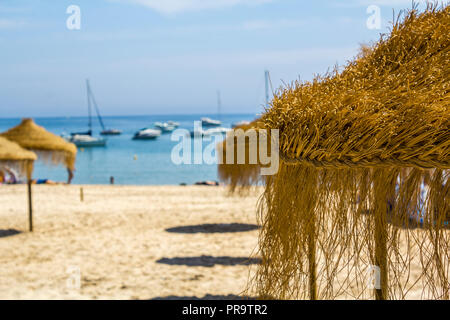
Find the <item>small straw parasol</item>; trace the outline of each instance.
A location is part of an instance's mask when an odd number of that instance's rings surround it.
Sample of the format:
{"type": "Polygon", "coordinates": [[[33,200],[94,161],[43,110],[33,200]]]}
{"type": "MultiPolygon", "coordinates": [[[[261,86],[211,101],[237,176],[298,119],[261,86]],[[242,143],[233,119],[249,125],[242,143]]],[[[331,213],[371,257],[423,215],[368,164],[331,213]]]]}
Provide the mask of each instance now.
{"type": "Polygon", "coordinates": [[[8,130],[0,135],[8,139],[9,140],[17,143],[24,148],[35,151],[38,155],[39,159],[56,165],[61,164],[65,166],[70,170],[74,170],[77,150],[75,145],[66,141],[62,138],[54,134],[49,132],[44,128],[35,124],[32,119],[26,118],[19,125],[8,130]]]}
{"type": "MultiPolygon", "coordinates": [[[[0,135],[7,139],[16,143],[26,149],[36,152],[38,156],[38,158],[48,164],[59,165],[59,164],[63,165],[67,168],[69,175],[68,184],[72,179],[77,150],[75,145],[66,141],[62,138],[54,134],[49,132],[44,128],[35,124],[32,119],[26,118],[25,117],[19,125],[8,130],[0,135]]],[[[30,201],[30,231],[32,231],[32,223],[31,184],[31,175],[28,178],[28,186],[30,201]]]]}
{"type": "MultiPolygon", "coordinates": [[[[21,147],[16,143],[10,141],[5,138],[0,137],[0,167],[5,166],[10,167],[15,169],[22,175],[26,175],[28,180],[30,180],[32,175],[33,167],[33,163],[37,158],[36,154],[21,147]]],[[[30,226],[30,230],[32,227],[32,223],[31,208],[30,206],[29,216],[30,226]]],[[[29,203],[31,207],[31,198],[29,198],[29,203]]]]}

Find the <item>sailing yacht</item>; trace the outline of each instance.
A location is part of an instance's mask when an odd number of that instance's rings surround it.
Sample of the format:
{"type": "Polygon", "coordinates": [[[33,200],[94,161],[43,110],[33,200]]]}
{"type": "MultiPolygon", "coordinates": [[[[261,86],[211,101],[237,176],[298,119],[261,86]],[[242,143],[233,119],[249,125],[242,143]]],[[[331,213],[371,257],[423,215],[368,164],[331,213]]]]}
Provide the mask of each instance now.
{"type": "Polygon", "coordinates": [[[96,102],[95,97],[90,87],[89,82],[87,83],[88,89],[88,94],[92,99],[96,112],[99,122],[102,128],[102,131],[99,133],[102,135],[119,135],[123,132],[122,131],[115,129],[106,129],[102,118],[100,114],[98,106],[96,102]]]}
{"type": "Polygon", "coordinates": [[[68,141],[74,143],[78,147],[102,147],[106,146],[106,139],[93,137],[92,132],[91,99],[96,109],[98,117],[103,129],[105,130],[102,119],[99,114],[97,105],[91,91],[90,87],[89,80],[86,80],[87,91],[88,109],[88,113],[89,117],[88,124],[89,130],[85,132],[81,132],[71,133],[70,137],[67,138],[68,141]]]}
{"type": "Polygon", "coordinates": [[[91,135],[79,134],[74,134],[76,135],[72,135],[69,139],[69,143],[70,142],[74,143],[77,147],[103,147],[107,144],[105,139],[92,137],[91,135]]]}
{"type": "MultiPolygon", "coordinates": [[[[221,121],[219,120],[215,120],[207,117],[203,117],[202,119],[201,117],[202,126],[205,127],[218,127],[221,125],[221,121]]],[[[220,93],[218,90],[217,94],[218,112],[218,117],[220,118],[221,101],[220,97],[220,93]]]]}
{"type": "Polygon", "coordinates": [[[205,127],[216,127],[221,125],[221,121],[217,120],[213,120],[213,119],[207,117],[203,117],[202,119],[201,117],[202,126],[205,127]]]}

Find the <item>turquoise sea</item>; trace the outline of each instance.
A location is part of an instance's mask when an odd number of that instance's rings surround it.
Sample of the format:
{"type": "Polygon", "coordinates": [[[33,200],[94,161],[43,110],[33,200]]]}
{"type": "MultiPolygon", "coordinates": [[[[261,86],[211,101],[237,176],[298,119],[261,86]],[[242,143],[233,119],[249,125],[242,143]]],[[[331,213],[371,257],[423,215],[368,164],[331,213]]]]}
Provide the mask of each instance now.
{"type": "MultiPolygon", "coordinates": [[[[112,175],[117,185],[177,185],[181,183],[192,184],[198,181],[207,180],[217,180],[217,165],[213,164],[179,165],[174,164],[171,159],[172,148],[180,142],[171,141],[171,134],[163,134],[155,140],[137,141],[131,139],[135,132],[141,128],[153,126],[155,122],[172,120],[180,123],[180,128],[192,130],[195,122],[206,116],[217,120],[217,115],[157,115],[153,116],[125,116],[103,117],[106,127],[122,130],[122,136],[107,136],[107,147],[78,149],[74,184],[108,184],[112,175]]],[[[87,130],[88,117],[71,117],[69,118],[33,118],[37,124],[58,135],[87,130]]],[[[37,160],[33,176],[36,179],[48,179],[56,181],[66,181],[67,175],[65,168],[48,166],[37,160]]],[[[222,127],[231,127],[232,123],[244,120],[251,121],[257,116],[253,114],[221,115],[222,127]]],[[[0,133],[20,123],[21,119],[0,119],[0,133]]],[[[101,129],[97,119],[93,119],[93,135],[98,137],[101,129]]],[[[211,142],[204,142],[205,145],[211,142]]]]}

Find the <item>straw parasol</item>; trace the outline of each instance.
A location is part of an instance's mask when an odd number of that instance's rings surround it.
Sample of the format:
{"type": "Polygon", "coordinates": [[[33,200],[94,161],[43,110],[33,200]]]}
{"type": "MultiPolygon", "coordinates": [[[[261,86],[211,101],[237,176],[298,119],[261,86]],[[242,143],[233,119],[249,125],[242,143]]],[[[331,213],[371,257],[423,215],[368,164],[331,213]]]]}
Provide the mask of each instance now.
{"type": "MultiPolygon", "coordinates": [[[[37,158],[36,154],[30,151],[24,149],[17,144],[6,139],[7,138],[0,137],[0,167],[5,166],[15,168],[21,175],[26,175],[28,179],[31,179],[33,168],[33,163],[37,158]]],[[[30,230],[32,227],[31,208],[29,214],[30,230]]],[[[29,198],[30,203],[31,205],[31,198],[29,198]]]]}
{"type": "Polygon", "coordinates": [[[37,158],[36,154],[21,147],[16,143],[10,141],[5,138],[0,137],[0,166],[14,167],[20,174],[25,175],[30,179],[33,169],[33,163],[37,158]]]}
{"type": "Polygon", "coordinates": [[[56,164],[61,164],[65,166],[70,170],[74,170],[74,166],[76,158],[77,149],[75,145],[66,141],[61,137],[49,132],[44,128],[35,124],[32,119],[26,118],[17,126],[8,130],[0,135],[8,139],[17,143],[24,148],[35,151],[38,155],[39,159],[56,164]]]}
{"type": "MultiPolygon", "coordinates": [[[[62,138],[49,132],[42,127],[35,124],[32,119],[26,118],[17,126],[1,134],[0,136],[4,137],[11,141],[15,142],[24,148],[36,152],[40,160],[42,160],[47,163],[56,165],[60,164],[66,166],[69,176],[68,182],[70,182],[73,176],[73,172],[75,163],[77,150],[75,145],[66,141],[62,138]]],[[[32,231],[32,220],[31,183],[32,185],[31,177],[28,177],[28,190],[30,201],[30,231],[32,231]]]]}
{"type": "Polygon", "coordinates": [[[265,180],[266,188],[260,206],[261,231],[259,244],[262,263],[253,282],[260,296],[283,299],[295,298],[330,299],[343,296],[361,299],[373,296],[377,299],[404,298],[418,285],[422,285],[422,297],[430,299],[449,299],[450,249],[450,187],[448,182],[450,165],[450,103],[448,62],[450,58],[450,45],[448,34],[450,27],[450,6],[429,5],[422,14],[413,9],[395,22],[390,33],[373,46],[364,48],[356,59],[350,62],[341,73],[337,71],[304,83],[297,82],[275,96],[271,107],[262,118],[265,129],[280,129],[280,171],[265,180]],[[372,265],[378,276],[372,291],[368,284],[368,269],[372,265]],[[409,276],[413,264],[422,269],[418,279],[411,280],[409,276]],[[345,281],[337,278],[344,271],[345,281]]]}

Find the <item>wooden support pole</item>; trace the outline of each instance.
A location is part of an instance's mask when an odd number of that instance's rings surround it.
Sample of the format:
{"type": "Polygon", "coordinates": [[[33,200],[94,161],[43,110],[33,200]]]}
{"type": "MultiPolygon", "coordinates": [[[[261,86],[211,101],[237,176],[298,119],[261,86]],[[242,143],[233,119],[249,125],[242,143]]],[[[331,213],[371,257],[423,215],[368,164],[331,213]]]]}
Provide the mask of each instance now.
{"type": "Polygon", "coordinates": [[[309,292],[310,300],[317,300],[317,281],[316,258],[316,249],[315,226],[315,222],[314,215],[311,215],[309,223],[310,223],[308,238],[308,245],[309,275],[309,292]]]}
{"type": "Polygon", "coordinates": [[[376,300],[388,300],[388,274],[387,251],[387,241],[388,227],[387,222],[388,208],[387,201],[391,195],[386,187],[385,182],[388,180],[387,177],[389,173],[381,170],[381,172],[378,172],[379,178],[375,179],[374,183],[375,193],[375,201],[374,205],[375,209],[374,216],[375,222],[375,232],[374,236],[375,244],[375,264],[379,269],[379,274],[374,275],[379,278],[379,286],[375,287],[375,296],[376,300]]]}
{"type": "Polygon", "coordinates": [[[29,231],[32,232],[33,230],[33,221],[32,216],[33,212],[32,201],[32,182],[29,178],[27,183],[28,185],[28,193],[29,217],[29,231]]]}
{"type": "Polygon", "coordinates": [[[386,217],[376,217],[375,226],[375,263],[379,268],[380,275],[379,273],[380,280],[379,282],[380,286],[377,288],[375,288],[375,294],[376,300],[387,300],[387,253],[386,234],[387,230],[386,225],[386,217]]]}

